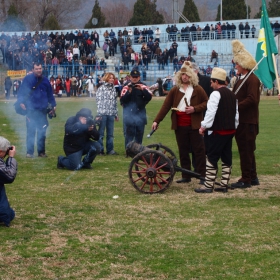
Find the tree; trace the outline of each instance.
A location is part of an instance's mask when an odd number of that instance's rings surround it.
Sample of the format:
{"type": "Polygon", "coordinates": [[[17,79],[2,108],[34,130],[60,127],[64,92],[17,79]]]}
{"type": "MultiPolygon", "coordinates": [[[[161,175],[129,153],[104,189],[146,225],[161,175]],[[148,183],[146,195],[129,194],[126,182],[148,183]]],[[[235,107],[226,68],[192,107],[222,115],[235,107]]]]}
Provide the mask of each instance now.
{"type": "Polygon", "coordinates": [[[47,30],[60,30],[61,28],[55,16],[53,15],[54,14],[50,15],[48,19],[46,21],[44,25],[44,29],[47,30]]]}
{"type": "Polygon", "coordinates": [[[92,11],[92,15],[89,21],[85,24],[84,28],[97,28],[104,27],[108,27],[111,25],[108,23],[106,23],[106,19],[104,14],[103,14],[99,5],[99,1],[97,0],[95,0],[95,3],[92,11]],[[92,24],[92,19],[95,18],[98,20],[98,23],[95,25],[92,24]]]}
{"type": "MultiPolygon", "coordinates": [[[[247,7],[245,3],[245,0],[222,0],[222,9],[223,7],[222,14],[222,20],[227,20],[246,19],[247,17],[247,7]]],[[[219,4],[217,12],[216,21],[220,21],[220,6],[219,4]]],[[[248,18],[250,18],[250,14],[251,10],[250,6],[248,6],[248,18]]]]}
{"type": "Polygon", "coordinates": [[[26,29],[26,27],[24,23],[20,18],[18,14],[18,12],[15,6],[15,5],[12,4],[9,8],[7,14],[8,12],[8,15],[6,19],[3,23],[0,30],[8,32],[17,31],[25,31],[26,29]]]}
{"type": "Polygon", "coordinates": [[[134,3],[133,15],[130,20],[129,19],[128,25],[144,25],[163,24],[164,22],[164,18],[162,14],[158,12],[156,8],[156,4],[157,0],[137,0],[135,4],[134,3]]]}
{"type": "MultiPolygon", "coordinates": [[[[278,17],[280,13],[280,0],[272,0],[268,3],[267,8],[267,10],[269,17],[278,17]]],[[[260,10],[259,11],[255,16],[254,18],[261,18],[262,6],[260,6],[260,10]]]]}
{"type": "Polygon", "coordinates": [[[75,27],[76,21],[72,20],[81,16],[81,10],[76,8],[82,6],[82,0],[66,0],[62,1],[52,0],[28,0],[24,1],[16,0],[0,0],[0,17],[2,20],[8,17],[7,11],[10,6],[11,1],[17,9],[18,17],[21,18],[25,25],[29,30],[44,30],[45,23],[49,18],[52,14],[55,17],[62,29],[63,28],[71,28],[75,27]]]}
{"type": "MultiPolygon", "coordinates": [[[[185,3],[182,14],[191,22],[198,22],[200,21],[200,17],[199,16],[197,7],[194,2],[193,0],[185,0],[185,3]]],[[[181,17],[179,20],[180,23],[185,22],[181,17]]]]}
{"type": "Polygon", "coordinates": [[[133,14],[132,7],[131,8],[127,7],[124,3],[118,2],[113,2],[109,5],[106,5],[106,6],[102,8],[102,10],[111,27],[123,26],[127,26],[129,21],[133,14]]]}

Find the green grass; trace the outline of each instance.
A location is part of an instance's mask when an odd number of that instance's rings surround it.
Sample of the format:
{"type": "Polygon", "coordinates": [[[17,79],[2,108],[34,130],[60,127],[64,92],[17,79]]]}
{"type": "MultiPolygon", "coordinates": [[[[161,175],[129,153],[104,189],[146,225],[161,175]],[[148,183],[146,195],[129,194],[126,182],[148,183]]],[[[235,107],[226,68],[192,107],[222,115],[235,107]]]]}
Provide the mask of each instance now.
{"type": "MultiPolygon", "coordinates": [[[[263,97],[260,104],[260,133],[257,139],[257,167],[261,185],[247,190],[234,190],[226,194],[216,193],[203,195],[194,193],[193,189],[198,186],[196,178],[189,184],[178,184],[174,181],[181,176],[177,173],[173,182],[168,190],[162,194],[146,195],[137,192],[128,180],[128,168],[132,158],[125,158],[124,139],[122,132],[122,113],[120,107],[120,122],[115,122],[115,149],[120,156],[98,156],[93,164],[94,170],[69,171],[56,169],[57,156],[64,153],[62,147],[65,120],[83,107],[90,107],[95,113],[96,107],[94,99],[58,99],[57,118],[51,120],[46,143],[48,158],[25,159],[25,121],[23,117],[14,114],[13,102],[0,101],[0,134],[10,140],[17,147],[18,175],[13,184],[5,186],[10,202],[17,214],[9,229],[0,225],[0,279],[163,279],[279,279],[280,261],[279,214],[280,196],[279,185],[280,175],[278,122],[280,107],[276,97],[263,97]],[[118,199],[113,199],[113,195],[119,195],[118,199]]],[[[144,145],[160,142],[173,150],[178,155],[174,132],[170,130],[170,118],[168,115],[152,138],[144,138],[144,145]]],[[[149,133],[152,122],[162,103],[162,98],[155,98],[147,105],[148,119],[145,136],[149,133]]],[[[238,152],[234,141],[233,150],[233,169],[232,182],[240,176],[238,152]]]]}

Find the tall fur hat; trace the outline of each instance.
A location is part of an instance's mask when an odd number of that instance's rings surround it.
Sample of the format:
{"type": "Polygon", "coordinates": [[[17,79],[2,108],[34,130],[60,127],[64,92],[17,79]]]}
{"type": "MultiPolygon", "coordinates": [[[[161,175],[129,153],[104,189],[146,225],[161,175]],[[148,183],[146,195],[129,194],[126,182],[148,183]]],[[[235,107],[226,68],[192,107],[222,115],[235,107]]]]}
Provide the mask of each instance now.
{"type": "Polygon", "coordinates": [[[184,61],[184,62],[181,67],[181,68],[176,74],[176,78],[177,84],[181,85],[181,78],[182,74],[185,74],[189,76],[190,77],[190,81],[193,86],[197,86],[198,84],[198,79],[197,75],[194,71],[193,66],[192,68],[192,63],[189,61],[184,61]]]}
{"type": "Polygon", "coordinates": [[[194,69],[193,70],[192,63],[189,61],[184,61],[184,62],[181,67],[180,72],[179,70],[180,74],[186,73],[184,74],[188,74],[186,75],[191,76],[190,72],[191,73],[193,73],[194,69]]]}
{"type": "Polygon", "coordinates": [[[251,54],[246,50],[244,46],[241,42],[237,40],[233,40],[232,42],[233,60],[234,63],[238,63],[241,67],[248,70],[252,70],[256,65],[257,63],[251,54]]]}

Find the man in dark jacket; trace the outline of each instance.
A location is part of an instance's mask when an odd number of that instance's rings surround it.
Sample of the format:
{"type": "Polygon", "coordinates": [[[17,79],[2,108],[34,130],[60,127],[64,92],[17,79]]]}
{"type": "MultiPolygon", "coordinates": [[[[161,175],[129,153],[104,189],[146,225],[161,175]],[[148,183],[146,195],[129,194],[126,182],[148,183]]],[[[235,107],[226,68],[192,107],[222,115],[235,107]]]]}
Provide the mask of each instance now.
{"type": "Polygon", "coordinates": [[[242,22],[240,22],[239,27],[240,36],[241,40],[243,38],[244,28],[245,30],[244,26],[242,22]]]}
{"type": "Polygon", "coordinates": [[[27,151],[26,158],[34,158],[34,146],[36,131],[37,133],[37,146],[38,156],[43,158],[47,157],[45,150],[45,145],[46,133],[48,125],[47,115],[48,111],[47,107],[51,106],[51,111],[49,114],[55,115],[56,103],[55,99],[53,95],[53,90],[51,85],[47,77],[43,77],[42,74],[43,69],[41,63],[34,63],[33,68],[33,73],[28,75],[24,78],[19,90],[18,97],[20,104],[21,108],[27,112],[26,118],[27,134],[26,141],[27,151]]]}
{"type": "Polygon", "coordinates": [[[239,120],[239,125],[236,131],[235,137],[238,148],[240,158],[241,178],[235,183],[231,184],[231,187],[236,188],[248,188],[254,185],[260,185],[257,175],[255,154],[256,146],[256,138],[259,132],[259,113],[260,91],[260,82],[256,75],[250,71],[257,65],[254,58],[245,48],[241,42],[237,40],[232,40],[233,54],[233,61],[235,64],[235,68],[240,77],[233,87],[233,92],[238,100],[239,120]]]}
{"type": "Polygon", "coordinates": [[[130,74],[131,78],[131,82],[122,89],[120,101],[123,108],[123,115],[125,138],[125,148],[129,142],[134,141],[140,144],[142,144],[143,135],[145,126],[147,123],[146,111],[145,107],[152,98],[152,94],[148,87],[140,81],[140,74],[138,70],[133,70],[130,74]]]}
{"type": "Polygon", "coordinates": [[[96,156],[100,153],[100,145],[98,141],[99,139],[99,133],[96,129],[95,125],[92,123],[93,119],[92,113],[90,109],[86,108],[82,108],[75,116],[70,117],[67,121],[65,125],[64,146],[64,151],[67,157],[60,156],[58,157],[57,168],[66,168],[72,170],[78,170],[82,168],[87,169],[92,169],[91,165],[96,156]],[[83,159],[82,158],[83,155],[85,155],[83,159]]]}
{"type": "Polygon", "coordinates": [[[14,158],[16,151],[15,146],[11,146],[9,141],[3,137],[0,136],[0,223],[4,223],[5,226],[9,227],[10,223],[14,218],[15,214],[14,210],[10,207],[5,190],[4,184],[9,184],[13,182],[16,176],[17,172],[17,163],[14,158]],[[8,154],[8,158],[5,162],[4,159],[8,154]]]}
{"type": "Polygon", "coordinates": [[[12,85],[12,81],[10,77],[11,76],[7,76],[5,79],[4,85],[5,87],[5,92],[6,90],[5,95],[7,100],[11,99],[10,98],[10,92],[12,85]]]}

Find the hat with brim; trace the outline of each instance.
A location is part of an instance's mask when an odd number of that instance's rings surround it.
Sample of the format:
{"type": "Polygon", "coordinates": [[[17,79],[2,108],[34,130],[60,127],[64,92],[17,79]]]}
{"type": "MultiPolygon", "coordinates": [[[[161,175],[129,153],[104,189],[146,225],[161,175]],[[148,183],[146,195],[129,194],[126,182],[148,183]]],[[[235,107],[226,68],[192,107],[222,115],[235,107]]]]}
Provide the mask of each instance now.
{"type": "Polygon", "coordinates": [[[130,74],[131,77],[139,77],[140,76],[140,72],[137,70],[132,70],[130,74]]]}
{"type": "Polygon", "coordinates": [[[215,67],[212,69],[211,78],[212,79],[216,79],[221,81],[225,81],[226,79],[226,77],[227,75],[225,70],[221,68],[215,67]]]}

